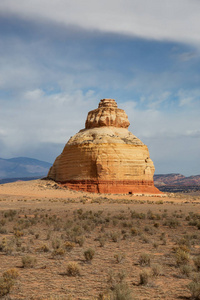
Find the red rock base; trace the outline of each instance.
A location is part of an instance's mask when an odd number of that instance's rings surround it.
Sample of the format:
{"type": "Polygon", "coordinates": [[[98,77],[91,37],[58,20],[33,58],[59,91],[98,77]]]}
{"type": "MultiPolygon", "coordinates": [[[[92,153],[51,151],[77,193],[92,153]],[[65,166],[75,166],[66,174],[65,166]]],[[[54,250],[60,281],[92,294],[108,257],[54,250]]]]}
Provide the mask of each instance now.
{"type": "Polygon", "coordinates": [[[72,190],[89,192],[96,193],[102,193],[123,194],[164,194],[156,188],[153,181],[138,181],[134,180],[130,181],[114,181],[92,180],[81,180],[79,181],[73,180],[65,182],[60,182],[61,185],[66,186],[72,190]]]}

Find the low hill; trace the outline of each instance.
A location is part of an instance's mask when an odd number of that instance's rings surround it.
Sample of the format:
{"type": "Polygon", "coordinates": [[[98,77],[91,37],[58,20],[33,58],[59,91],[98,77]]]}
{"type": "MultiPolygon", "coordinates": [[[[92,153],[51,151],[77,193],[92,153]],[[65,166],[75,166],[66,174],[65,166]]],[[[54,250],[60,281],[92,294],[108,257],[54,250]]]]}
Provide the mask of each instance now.
{"type": "Polygon", "coordinates": [[[159,175],[154,175],[154,182],[156,186],[161,186],[168,185],[172,186],[174,185],[179,186],[177,185],[188,186],[200,186],[200,175],[185,177],[184,175],[178,174],[157,174],[159,175]]]}
{"type": "Polygon", "coordinates": [[[41,177],[46,176],[51,165],[50,163],[43,161],[26,157],[18,157],[14,158],[6,159],[0,158],[0,180],[5,179],[17,179],[15,180],[22,178],[37,178],[41,177]]]}

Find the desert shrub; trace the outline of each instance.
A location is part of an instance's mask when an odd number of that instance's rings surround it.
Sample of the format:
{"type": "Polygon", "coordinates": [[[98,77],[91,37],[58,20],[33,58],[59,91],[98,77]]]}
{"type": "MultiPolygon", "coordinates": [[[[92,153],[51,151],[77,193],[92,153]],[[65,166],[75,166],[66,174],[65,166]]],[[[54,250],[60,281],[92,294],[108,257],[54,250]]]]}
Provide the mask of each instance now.
{"type": "Polygon", "coordinates": [[[184,265],[182,264],[187,264],[190,260],[190,256],[188,252],[186,252],[180,248],[178,248],[175,254],[175,258],[177,266],[184,265]]]}
{"type": "Polygon", "coordinates": [[[127,283],[122,282],[124,283],[122,283],[116,284],[113,289],[110,296],[110,300],[133,300],[132,294],[130,289],[127,284],[127,283]]]}
{"type": "Polygon", "coordinates": [[[19,275],[18,271],[14,268],[10,268],[12,269],[9,269],[3,273],[3,277],[5,280],[9,280],[16,279],[19,275]]]}
{"type": "Polygon", "coordinates": [[[86,260],[87,261],[91,261],[93,259],[95,252],[95,250],[91,248],[90,248],[85,251],[84,252],[84,256],[86,260]]]}
{"type": "Polygon", "coordinates": [[[185,246],[189,248],[190,246],[190,241],[188,237],[186,237],[188,238],[184,237],[180,239],[179,239],[177,243],[179,246],[185,246]]]}
{"type": "Polygon", "coordinates": [[[145,219],[146,217],[147,216],[143,213],[138,213],[135,211],[131,211],[131,218],[134,219],[145,219]]]}
{"type": "Polygon", "coordinates": [[[140,274],[140,284],[143,285],[147,285],[149,282],[149,278],[150,280],[151,275],[150,271],[146,269],[144,269],[140,274]]]}
{"type": "Polygon", "coordinates": [[[200,270],[200,255],[199,255],[193,259],[195,266],[199,272],[200,270]]]}
{"type": "Polygon", "coordinates": [[[57,239],[52,240],[52,245],[53,249],[57,249],[60,248],[61,244],[61,240],[57,238],[57,239]]]}
{"type": "Polygon", "coordinates": [[[159,245],[158,243],[154,241],[153,244],[152,244],[155,249],[157,249],[159,245]]]}
{"type": "Polygon", "coordinates": [[[36,233],[35,236],[36,239],[38,239],[40,235],[38,234],[40,233],[36,233]]]}
{"type": "Polygon", "coordinates": [[[0,297],[1,297],[8,294],[10,291],[10,290],[14,283],[13,284],[13,280],[7,280],[3,277],[1,277],[0,280],[0,297]]]}
{"type": "Polygon", "coordinates": [[[67,266],[67,270],[66,274],[69,276],[76,276],[80,275],[80,269],[79,265],[75,262],[70,262],[70,264],[69,262],[67,266]]]}
{"type": "Polygon", "coordinates": [[[65,254],[65,250],[62,248],[57,248],[59,249],[54,249],[53,253],[52,251],[52,256],[53,258],[58,257],[63,257],[65,254]]]}
{"type": "Polygon", "coordinates": [[[139,258],[139,264],[142,266],[150,266],[151,261],[151,257],[150,254],[146,253],[142,253],[139,258]]]}
{"type": "Polygon", "coordinates": [[[27,255],[23,257],[22,258],[22,264],[24,268],[33,268],[36,264],[37,261],[36,258],[32,257],[28,255],[27,255]]]}
{"type": "Polygon", "coordinates": [[[178,227],[180,223],[179,222],[176,218],[171,218],[167,220],[163,223],[163,225],[168,226],[171,228],[177,228],[178,227]]]}
{"type": "Polygon", "coordinates": [[[118,242],[119,238],[119,233],[115,232],[112,232],[111,234],[111,238],[113,242],[118,242]]]}
{"type": "Polygon", "coordinates": [[[112,291],[115,287],[115,286],[123,282],[124,282],[125,278],[126,278],[126,274],[124,270],[119,271],[121,272],[115,273],[111,270],[108,273],[107,282],[109,285],[109,287],[112,291]]]}
{"type": "Polygon", "coordinates": [[[0,253],[2,251],[3,252],[7,246],[7,239],[5,238],[4,237],[0,243],[0,253]]]}
{"type": "Polygon", "coordinates": [[[4,237],[0,243],[0,252],[4,252],[6,255],[7,253],[7,255],[12,253],[14,249],[13,246],[13,242],[11,241],[9,241],[5,238],[4,237]]]}
{"type": "Polygon", "coordinates": [[[17,230],[14,231],[14,236],[18,238],[19,237],[20,237],[24,235],[23,231],[17,230]]]}
{"type": "Polygon", "coordinates": [[[134,236],[138,234],[138,230],[134,227],[133,226],[130,230],[132,235],[134,236]]]}
{"type": "Polygon", "coordinates": [[[161,241],[166,238],[166,233],[164,232],[162,232],[160,236],[160,239],[161,241]]]}
{"type": "Polygon", "coordinates": [[[11,217],[12,218],[16,215],[17,211],[15,210],[10,210],[5,212],[4,213],[4,217],[6,218],[11,217]]]}
{"type": "Polygon", "coordinates": [[[6,234],[7,233],[7,229],[4,227],[0,226],[0,234],[6,234]]]}
{"type": "Polygon", "coordinates": [[[191,277],[190,276],[192,272],[192,266],[187,264],[185,265],[180,266],[180,270],[183,275],[187,277],[191,277]]]}
{"type": "Polygon", "coordinates": [[[45,244],[42,245],[36,249],[36,251],[41,252],[49,252],[49,249],[47,245],[45,244]]]}
{"type": "Polygon", "coordinates": [[[121,263],[124,259],[125,257],[125,253],[118,253],[114,255],[114,257],[117,263],[121,263]]]}
{"type": "Polygon", "coordinates": [[[76,236],[74,240],[76,244],[77,243],[80,247],[82,247],[85,241],[84,237],[82,236],[78,236],[77,238],[76,236]]]}
{"type": "Polygon", "coordinates": [[[151,235],[153,234],[152,228],[148,225],[145,225],[144,230],[146,232],[151,235]]]}
{"type": "Polygon", "coordinates": [[[160,216],[158,215],[153,214],[153,213],[150,209],[147,213],[147,218],[151,220],[156,220],[160,219],[160,216]]]}
{"type": "Polygon", "coordinates": [[[105,236],[100,236],[98,239],[100,246],[100,247],[104,247],[105,246],[106,238],[105,236]]]}
{"type": "Polygon", "coordinates": [[[196,225],[198,230],[200,230],[200,221],[198,221],[196,225]]]}
{"type": "Polygon", "coordinates": [[[150,241],[149,237],[143,234],[141,234],[141,240],[145,243],[149,243],[150,241]]]}
{"type": "Polygon", "coordinates": [[[155,276],[159,276],[163,274],[163,270],[161,265],[159,264],[153,264],[151,268],[152,270],[152,275],[155,276]]]}
{"type": "Polygon", "coordinates": [[[6,218],[5,220],[4,218],[0,220],[0,225],[3,226],[6,224],[6,218]]]}
{"type": "Polygon", "coordinates": [[[191,293],[192,299],[199,300],[200,298],[200,276],[198,275],[199,276],[195,276],[192,281],[192,282],[189,283],[187,287],[191,293]]]}
{"type": "Polygon", "coordinates": [[[67,251],[71,251],[75,246],[76,245],[72,242],[68,241],[66,241],[63,246],[64,246],[64,247],[67,251]]]}

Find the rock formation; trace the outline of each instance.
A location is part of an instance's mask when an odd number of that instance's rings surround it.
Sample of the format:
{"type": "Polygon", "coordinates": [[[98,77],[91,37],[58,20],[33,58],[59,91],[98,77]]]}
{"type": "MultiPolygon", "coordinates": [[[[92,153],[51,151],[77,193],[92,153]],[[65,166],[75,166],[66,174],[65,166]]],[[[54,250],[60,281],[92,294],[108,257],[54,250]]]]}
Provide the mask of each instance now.
{"type": "Polygon", "coordinates": [[[155,169],[152,161],[149,156],[149,152],[147,146],[142,143],[138,138],[128,131],[129,123],[128,118],[124,110],[118,108],[114,99],[102,99],[99,104],[98,108],[89,112],[87,118],[85,125],[85,129],[81,130],[71,138],[65,146],[63,152],[56,159],[48,174],[48,178],[67,186],[72,189],[98,193],[144,193],[157,194],[162,193],[154,186],[153,177],[155,169]]]}

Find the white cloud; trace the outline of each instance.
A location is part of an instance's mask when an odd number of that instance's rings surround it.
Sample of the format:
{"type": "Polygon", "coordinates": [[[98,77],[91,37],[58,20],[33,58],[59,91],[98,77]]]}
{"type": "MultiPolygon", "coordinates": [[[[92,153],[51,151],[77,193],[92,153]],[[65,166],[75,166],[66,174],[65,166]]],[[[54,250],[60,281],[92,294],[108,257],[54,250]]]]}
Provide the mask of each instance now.
{"type": "Polygon", "coordinates": [[[192,90],[187,90],[182,89],[177,92],[178,97],[179,101],[179,105],[180,107],[189,106],[199,105],[200,103],[200,90],[198,89],[192,90]]]}
{"type": "Polygon", "coordinates": [[[72,25],[79,26],[86,29],[93,30],[101,30],[99,31],[127,34],[149,39],[177,41],[187,43],[191,43],[200,46],[200,37],[199,33],[200,23],[200,2],[197,0],[126,0],[123,1],[119,0],[88,0],[84,1],[80,0],[33,0],[1,0],[0,5],[0,12],[14,14],[24,18],[32,19],[36,21],[41,20],[48,20],[66,25],[72,25]]]}
{"type": "Polygon", "coordinates": [[[120,107],[126,110],[129,120],[131,124],[129,130],[146,144],[149,148],[150,156],[154,162],[157,174],[160,173],[181,173],[185,175],[192,175],[199,174],[200,166],[199,154],[200,142],[200,125],[199,110],[179,110],[174,113],[156,109],[157,108],[149,109],[140,109],[136,107],[131,108],[128,103],[121,103],[120,107]]]}
{"type": "Polygon", "coordinates": [[[5,101],[1,101],[1,106],[4,106],[4,110],[0,112],[0,128],[2,128],[0,135],[2,132],[1,139],[5,145],[6,156],[13,152],[13,148],[16,153],[25,149],[30,149],[44,143],[65,144],[70,136],[74,134],[84,127],[87,114],[87,112],[97,105],[94,101],[100,97],[94,94],[91,90],[84,94],[80,90],[73,93],[74,94],[61,93],[50,95],[46,95],[41,89],[36,89],[24,93],[14,106],[5,101]]]}

